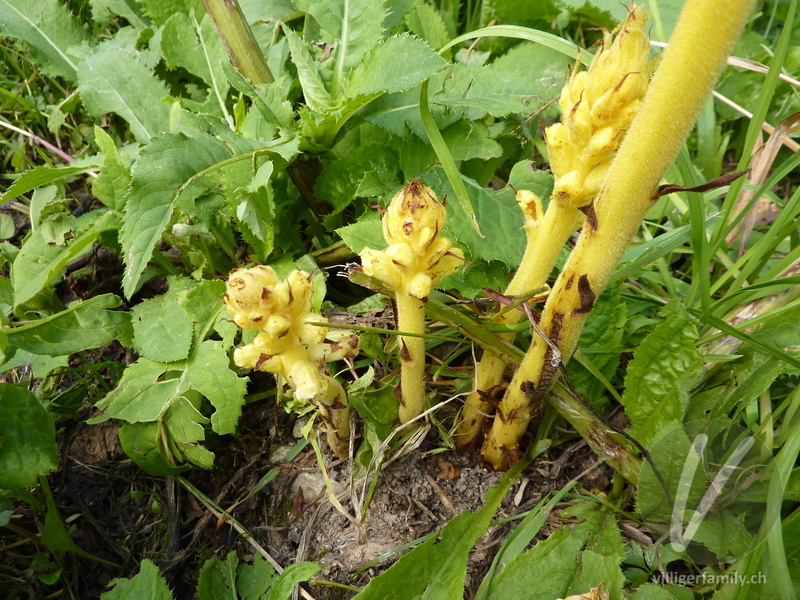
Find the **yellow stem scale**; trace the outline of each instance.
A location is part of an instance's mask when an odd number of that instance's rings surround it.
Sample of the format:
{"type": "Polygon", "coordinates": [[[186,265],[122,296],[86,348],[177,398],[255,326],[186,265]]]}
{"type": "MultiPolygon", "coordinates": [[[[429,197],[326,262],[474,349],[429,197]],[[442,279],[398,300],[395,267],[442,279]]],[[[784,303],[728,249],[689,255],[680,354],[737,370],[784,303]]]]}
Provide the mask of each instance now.
{"type": "MultiPolygon", "coordinates": [[[[652,202],[653,193],[690,131],[752,9],[753,0],[687,0],[673,34],[650,84],[642,105],[611,167],[594,204],[595,223],[584,227],[578,242],[547,300],[540,326],[566,360],[574,353],[582,327],[597,297],[606,285],[652,202]]],[[[532,403],[540,404],[557,371],[552,349],[536,335],[504,398],[482,451],[484,460],[496,469],[505,470],[519,455],[518,445],[530,419],[532,403]]]]}

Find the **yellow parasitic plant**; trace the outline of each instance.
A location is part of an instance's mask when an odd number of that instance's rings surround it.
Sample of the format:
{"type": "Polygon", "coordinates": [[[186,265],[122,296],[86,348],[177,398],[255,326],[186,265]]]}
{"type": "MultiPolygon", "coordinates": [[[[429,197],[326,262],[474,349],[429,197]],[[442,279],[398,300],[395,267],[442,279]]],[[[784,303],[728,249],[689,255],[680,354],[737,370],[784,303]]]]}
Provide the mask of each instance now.
{"type": "Polygon", "coordinates": [[[283,376],[293,391],[296,399],[310,402],[317,407],[328,431],[327,439],[332,450],[338,457],[348,456],[350,435],[350,409],[344,389],[338,381],[320,370],[325,363],[356,356],[360,340],[351,332],[320,326],[328,320],[313,312],[311,301],[313,286],[310,275],[298,270],[292,271],[283,282],[271,267],[257,266],[250,269],[237,269],[230,274],[224,299],[225,304],[234,321],[241,329],[259,331],[252,343],[235,350],[234,361],[238,366],[272,373],[283,376]]]}
{"type": "MultiPolygon", "coordinates": [[[[637,112],[648,83],[650,72],[648,36],[643,32],[647,17],[641,8],[633,7],[628,16],[613,32],[606,32],[601,46],[587,71],[574,70],[562,91],[559,104],[562,113],[561,122],[546,128],[545,135],[551,168],[554,175],[554,189],[546,212],[543,217],[541,200],[531,192],[521,190],[516,197],[524,213],[527,244],[520,266],[504,293],[509,296],[521,295],[544,285],[568,237],[581,225],[584,213],[590,221],[594,219],[592,201],[599,191],[614,154],[637,112]]],[[[454,440],[461,453],[469,451],[479,440],[490,405],[486,398],[499,388],[502,382],[505,365],[496,355],[486,352],[476,368],[476,390],[468,397],[454,440]]],[[[518,323],[523,314],[521,310],[511,310],[495,320],[496,324],[511,326],[518,323]]],[[[515,334],[507,333],[503,337],[510,341],[515,334]]]]}
{"type": "Polygon", "coordinates": [[[366,248],[361,252],[363,273],[380,280],[395,291],[396,320],[399,331],[416,335],[400,335],[401,376],[399,418],[404,425],[426,410],[425,361],[425,340],[422,336],[425,331],[425,299],[444,277],[455,272],[464,261],[463,251],[453,247],[449,239],[439,236],[445,220],[445,209],[438,201],[434,192],[418,178],[409,182],[392,200],[382,219],[384,237],[389,246],[383,251],[366,248]]]}
{"type": "Polygon", "coordinates": [[[505,470],[518,459],[520,440],[532,415],[537,411],[557,373],[562,356],[566,361],[574,351],[585,320],[592,309],[596,298],[607,284],[615,268],[652,203],[657,186],[689,133],[752,9],[753,0],[687,0],[673,34],[650,83],[641,107],[604,180],[576,246],[551,291],[539,325],[548,341],[535,334],[530,348],[507,390],[482,450],[484,460],[496,469],[505,470]]]}

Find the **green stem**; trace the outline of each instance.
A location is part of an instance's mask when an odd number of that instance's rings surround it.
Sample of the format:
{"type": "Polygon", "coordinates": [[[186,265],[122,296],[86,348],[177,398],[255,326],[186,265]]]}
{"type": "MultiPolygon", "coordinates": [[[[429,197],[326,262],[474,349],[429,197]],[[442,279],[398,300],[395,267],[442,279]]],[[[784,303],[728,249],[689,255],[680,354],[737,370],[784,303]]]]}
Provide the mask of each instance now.
{"type": "MultiPolygon", "coordinates": [[[[401,394],[399,412],[400,423],[404,424],[421,414],[426,408],[425,363],[425,340],[421,337],[400,336],[401,380],[401,394]]],[[[398,292],[395,301],[397,312],[397,325],[399,330],[416,334],[425,334],[425,307],[422,301],[406,293],[398,292]]]]}
{"type": "Polygon", "coordinates": [[[254,84],[268,84],[273,83],[274,79],[269,69],[259,46],[246,20],[237,0],[202,0],[206,10],[210,16],[234,66],[248,79],[254,84]]]}

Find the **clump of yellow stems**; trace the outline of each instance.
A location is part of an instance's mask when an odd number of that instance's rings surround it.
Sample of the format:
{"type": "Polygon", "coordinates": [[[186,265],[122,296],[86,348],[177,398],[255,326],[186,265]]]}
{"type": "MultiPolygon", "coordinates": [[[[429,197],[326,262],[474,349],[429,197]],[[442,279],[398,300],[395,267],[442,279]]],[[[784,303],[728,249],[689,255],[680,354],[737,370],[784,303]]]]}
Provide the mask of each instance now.
{"type": "MultiPolygon", "coordinates": [[[[542,203],[535,194],[522,190],[516,195],[524,214],[527,246],[520,266],[504,293],[509,296],[516,296],[544,286],[566,240],[581,224],[585,215],[591,224],[595,217],[591,202],[599,191],[615,152],[637,112],[649,78],[649,42],[644,30],[646,16],[641,8],[633,7],[627,19],[613,32],[606,32],[600,48],[587,71],[574,70],[562,91],[559,104],[562,114],[561,121],[546,129],[545,134],[554,181],[554,189],[546,212],[542,215],[542,203]]],[[[465,453],[478,442],[490,404],[486,399],[501,386],[505,365],[497,356],[486,352],[476,368],[476,391],[469,396],[454,438],[458,449],[465,453]]],[[[496,324],[512,326],[519,322],[524,312],[514,309],[496,319],[496,324]]],[[[507,333],[502,336],[510,341],[515,334],[507,333]]]]}
{"type": "Polygon", "coordinates": [[[455,272],[463,262],[463,253],[452,245],[449,239],[439,236],[445,220],[445,209],[438,201],[434,192],[418,178],[409,182],[392,200],[382,219],[384,237],[389,246],[382,251],[365,248],[361,253],[363,272],[380,280],[395,291],[396,318],[399,331],[416,335],[400,335],[401,376],[399,416],[401,423],[406,423],[423,413],[427,406],[425,380],[425,340],[422,336],[425,331],[425,299],[444,277],[455,272]]]}
{"type": "Polygon", "coordinates": [[[280,280],[274,270],[266,265],[249,269],[236,269],[229,276],[224,302],[235,323],[242,329],[259,331],[252,343],[235,350],[234,361],[238,366],[272,373],[283,376],[293,391],[295,399],[312,402],[318,409],[328,431],[327,439],[332,450],[338,457],[348,456],[350,435],[350,409],[344,389],[339,382],[320,370],[325,363],[356,356],[360,340],[351,332],[320,326],[328,320],[312,311],[313,284],[308,273],[296,270],[291,272],[285,280],[280,280]]]}

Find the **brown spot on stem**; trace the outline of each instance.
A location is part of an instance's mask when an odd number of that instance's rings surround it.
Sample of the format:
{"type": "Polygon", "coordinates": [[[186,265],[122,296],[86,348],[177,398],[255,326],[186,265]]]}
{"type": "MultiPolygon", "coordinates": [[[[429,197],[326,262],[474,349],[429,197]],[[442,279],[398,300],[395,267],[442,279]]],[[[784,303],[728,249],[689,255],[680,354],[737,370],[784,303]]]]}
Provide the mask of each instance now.
{"type": "Polygon", "coordinates": [[[266,300],[272,293],[272,291],[268,288],[263,286],[261,294],[261,298],[262,300],[266,300]]]}
{"type": "Polygon", "coordinates": [[[587,274],[583,274],[579,277],[578,284],[578,291],[580,302],[580,307],[573,310],[571,315],[589,314],[592,310],[596,299],[596,295],[591,286],[587,274]]]}
{"type": "Polygon", "coordinates": [[[594,204],[594,200],[588,204],[579,208],[579,210],[585,214],[587,223],[591,226],[592,231],[596,231],[598,227],[598,222],[594,204]]]}
{"type": "Polygon", "coordinates": [[[536,386],[533,381],[525,381],[520,384],[520,390],[529,400],[533,398],[536,393],[536,386]]]}
{"type": "Polygon", "coordinates": [[[258,323],[262,321],[264,317],[261,315],[259,316],[250,318],[250,322],[254,323],[258,323]]]}
{"type": "Polygon", "coordinates": [[[413,232],[413,223],[411,222],[407,221],[403,223],[402,227],[403,231],[406,236],[410,236],[413,232]]]}
{"type": "Polygon", "coordinates": [[[268,362],[273,356],[274,355],[269,355],[261,353],[259,357],[254,366],[255,371],[256,370],[260,370],[264,363],[268,362]]]}
{"type": "Polygon", "coordinates": [[[402,340],[401,344],[400,357],[403,362],[411,362],[413,359],[404,340],[402,340]]]}
{"type": "Polygon", "coordinates": [[[565,290],[569,290],[572,288],[574,281],[574,274],[570,276],[565,285],[565,290]]]}

